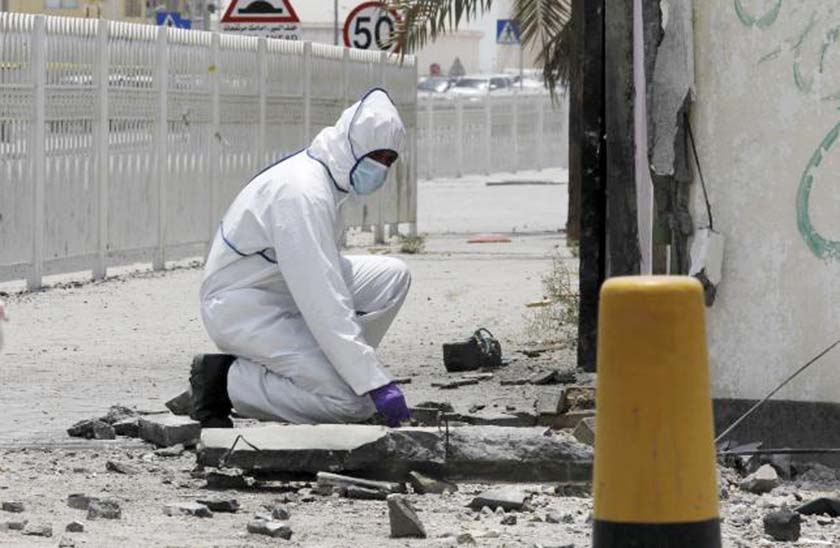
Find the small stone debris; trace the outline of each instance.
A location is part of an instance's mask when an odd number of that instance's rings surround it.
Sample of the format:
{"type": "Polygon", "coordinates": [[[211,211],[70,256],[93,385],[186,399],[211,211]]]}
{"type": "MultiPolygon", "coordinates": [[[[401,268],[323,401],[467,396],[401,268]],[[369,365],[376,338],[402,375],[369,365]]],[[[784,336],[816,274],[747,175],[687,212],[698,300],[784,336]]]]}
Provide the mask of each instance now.
{"type": "Polygon", "coordinates": [[[389,493],[379,490],[356,486],[352,486],[342,487],[344,488],[338,488],[341,495],[342,496],[349,499],[364,500],[386,500],[389,493]]]}
{"type": "Polygon", "coordinates": [[[164,506],[163,511],[164,515],[171,516],[191,516],[205,518],[212,518],[213,516],[212,512],[206,505],[193,502],[185,502],[183,503],[171,503],[164,506]]]}
{"type": "Polygon", "coordinates": [[[551,511],[546,514],[545,521],[546,523],[557,524],[561,523],[563,518],[561,514],[557,512],[551,511]]]}
{"type": "Polygon", "coordinates": [[[189,418],[170,414],[158,414],[141,417],[139,421],[139,436],[143,439],[160,447],[168,447],[179,444],[186,446],[194,446],[199,441],[201,434],[201,427],[200,423],[189,418]]]}
{"type": "Polygon", "coordinates": [[[185,448],[183,444],[179,443],[172,446],[159,449],[155,450],[154,453],[156,456],[163,457],[177,457],[183,454],[185,448]]]}
{"type": "Polygon", "coordinates": [[[386,494],[397,493],[405,493],[405,488],[404,484],[398,483],[363,479],[354,477],[325,472],[318,472],[316,476],[318,486],[330,486],[345,487],[354,486],[381,492],[386,494]]]}
{"type": "Polygon", "coordinates": [[[782,508],[781,510],[770,513],[764,516],[763,520],[764,530],[766,534],[779,541],[795,541],[799,539],[801,528],[801,519],[800,515],[786,508],[782,508]]]}
{"type": "Polygon", "coordinates": [[[28,523],[28,520],[14,520],[12,521],[0,522],[0,531],[4,530],[15,531],[21,531],[25,528],[28,523]]]}
{"type": "Polygon", "coordinates": [[[91,502],[99,499],[95,497],[90,497],[86,495],[79,493],[74,493],[67,496],[67,503],[68,507],[75,509],[82,510],[87,510],[91,502]]]}
{"type": "Polygon", "coordinates": [[[108,424],[114,424],[125,419],[138,416],[138,412],[130,408],[120,405],[112,405],[106,414],[98,419],[99,420],[108,424]]]}
{"type": "Polygon", "coordinates": [[[770,492],[775,488],[780,485],[780,480],[778,474],[774,468],[770,464],[762,466],[755,472],[743,480],[740,484],[740,489],[756,494],[762,494],[770,492]]]}
{"type": "Polygon", "coordinates": [[[475,509],[482,508],[486,506],[492,509],[500,507],[507,511],[519,511],[523,509],[528,498],[527,494],[522,490],[515,487],[507,486],[492,489],[484,492],[474,498],[469,507],[475,509]]]}
{"type": "Polygon", "coordinates": [[[2,503],[1,507],[3,511],[13,513],[23,513],[25,510],[25,506],[23,502],[19,501],[7,501],[2,503]]]}
{"type": "Polygon", "coordinates": [[[166,408],[175,415],[182,416],[189,416],[192,412],[192,394],[191,389],[187,389],[187,390],[175,396],[165,403],[166,408]]]}
{"type": "Polygon", "coordinates": [[[823,497],[808,502],[796,508],[795,511],[802,515],[826,515],[832,517],[840,517],[840,498],[823,497]]]}
{"type": "Polygon", "coordinates": [[[462,545],[468,544],[471,545],[475,545],[476,541],[475,537],[469,532],[465,532],[457,535],[456,540],[457,544],[462,545]]]}
{"type": "Polygon", "coordinates": [[[23,530],[23,535],[31,536],[46,537],[52,537],[53,531],[51,525],[33,524],[30,523],[25,526],[23,530]]]}
{"type": "Polygon", "coordinates": [[[139,473],[139,469],[132,465],[115,461],[110,461],[110,460],[106,462],[106,470],[112,472],[125,475],[135,475],[139,473]]]}
{"type": "Polygon", "coordinates": [[[547,426],[553,429],[565,429],[569,428],[574,429],[583,420],[595,417],[595,410],[576,410],[574,411],[567,411],[561,414],[556,414],[552,415],[548,414],[541,415],[538,419],[538,424],[542,426],[547,426]]]}
{"type": "Polygon", "coordinates": [[[83,523],[79,521],[72,521],[66,525],[65,530],[66,532],[75,533],[83,533],[85,528],[83,523]]]}
{"type": "Polygon", "coordinates": [[[136,418],[127,418],[116,422],[112,425],[116,434],[120,436],[134,437],[138,437],[139,433],[139,419],[135,417],[136,418]]]}
{"type": "Polygon", "coordinates": [[[254,518],[259,519],[266,521],[288,521],[291,516],[289,511],[284,506],[270,504],[262,505],[266,512],[258,512],[254,518]]]}
{"type": "Polygon", "coordinates": [[[475,380],[480,381],[487,380],[491,380],[495,377],[493,373],[485,372],[487,373],[466,373],[461,375],[461,379],[466,380],[475,380]]]}
{"type": "Polygon", "coordinates": [[[59,548],[75,548],[76,545],[74,540],[68,537],[64,536],[62,536],[59,542],[59,548]]]}
{"type": "Polygon", "coordinates": [[[117,501],[108,499],[92,499],[89,504],[87,518],[88,520],[105,519],[121,519],[121,509],[119,504],[117,501]]]}
{"type": "Polygon", "coordinates": [[[591,496],[592,489],[591,484],[579,483],[564,483],[556,486],[554,492],[557,496],[568,497],[587,498],[591,496]]]}
{"type": "Polygon", "coordinates": [[[236,499],[228,498],[210,498],[208,499],[198,499],[196,502],[205,506],[213,512],[228,513],[236,513],[240,508],[240,504],[236,499]]]}
{"type": "Polygon", "coordinates": [[[247,531],[252,534],[264,535],[275,538],[280,538],[288,540],[292,537],[292,529],[285,523],[273,521],[255,520],[248,523],[247,527],[247,531]]]}
{"type": "Polygon", "coordinates": [[[435,409],[444,413],[453,413],[455,410],[451,403],[447,402],[426,401],[416,405],[420,408],[435,409]]]}
{"type": "Polygon", "coordinates": [[[101,421],[95,421],[93,425],[93,439],[102,440],[111,440],[116,439],[116,431],[112,425],[101,421]]]}
{"type": "Polygon", "coordinates": [[[574,437],[580,442],[586,445],[594,446],[595,440],[595,417],[588,417],[579,422],[573,433],[574,437]]]}
{"type": "Polygon", "coordinates": [[[409,472],[409,482],[416,494],[436,494],[453,493],[458,491],[458,486],[452,483],[432,478],[415,471],[409,472]]]}
{"type": "Polygon", "coordinates": [[[413,379],[412,377],[396,377],[392,379],[392,383],[399,385],[404,385],[411,384],[413,379]]]}
{"type": "Polygon", "coordinates": [[[426,532],[422,523],[405,495],[392,494],[387,497],[391,534],[391,538],[426,538],[426,532]]]}
{"type": "Polygon", "coordinates": [[[457,379],[447,382],[435,382],[431,383],[431,386],[444,390],[456,389],[464,386],[475,385],[479,384],[479,381],[475,379],[457,379]]]}
{"type": "Polygon", "coordinates": [[[243,489],[248,487],[248,479],[243,473],[242,469],[230,468],[209,471],[206,475],[206,488],[211,489],[243,489]]]}
{"type": "Polygon", "coordinates": [[[517,523],[517,518],[514,514],[510,514],[503,516],[500,522],[503,525],[509,526],[518,524],[517,523]]]}

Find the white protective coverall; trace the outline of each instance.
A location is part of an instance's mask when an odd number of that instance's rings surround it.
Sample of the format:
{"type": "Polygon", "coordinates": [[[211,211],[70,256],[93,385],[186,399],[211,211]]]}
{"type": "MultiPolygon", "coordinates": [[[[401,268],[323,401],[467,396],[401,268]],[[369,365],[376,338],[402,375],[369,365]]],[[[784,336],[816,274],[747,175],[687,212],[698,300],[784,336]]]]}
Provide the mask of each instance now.
{"type": "Polygon", "coordinates": [[[341,256],[339,250],[343,225],[339,208],[352,190],[350,172],[360,160],[374,151],[387,150],[399,153],[405,140],[405,128],[387,92],[375,88],[343,113],[335,126],[323,129],[307,149],[282,160],[260,173],[240,192],[224,216],[207,259],[201,291],[202,318],[208,334],[221,351],[238,356],[228,373],[228,394],[237,413],[264,420],[280,420],[296,423],[333,423],[364,421],[375,413],[375,407],[367,393],[390,382],[374,352],[405,299],[411,278],[405,263],[393,258],[377,256],[341,256]]]}

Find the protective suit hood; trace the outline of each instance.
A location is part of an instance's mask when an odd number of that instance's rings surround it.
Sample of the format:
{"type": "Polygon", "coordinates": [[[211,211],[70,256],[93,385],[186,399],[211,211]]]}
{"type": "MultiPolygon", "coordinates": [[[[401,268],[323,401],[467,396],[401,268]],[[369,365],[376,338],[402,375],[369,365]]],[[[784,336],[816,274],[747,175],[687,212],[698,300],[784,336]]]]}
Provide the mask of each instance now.
{"type": "Polygon", "coordinates": [[[389,150],[399,154],[402,150],[406,136],[406,129],[394,104],[387,92],[375,87],[353,105],[344,111],[335,125],[324,129],[317,135],[307,150],[308,155],[322,164],[328,171],[336,187],[343,192],[351,192],[350,173],[359,161],[371,153],[380,150],[389,150]]]}

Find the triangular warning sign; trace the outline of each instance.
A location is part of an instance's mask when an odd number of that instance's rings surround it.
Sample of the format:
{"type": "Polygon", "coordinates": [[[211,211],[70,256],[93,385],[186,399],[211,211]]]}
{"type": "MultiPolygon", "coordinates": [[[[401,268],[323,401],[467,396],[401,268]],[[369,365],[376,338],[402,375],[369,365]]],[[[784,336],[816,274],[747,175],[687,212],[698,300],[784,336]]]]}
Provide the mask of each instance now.
{"type": "Polygon", "coordinates": [[[220,23],[299,23],[299,19],[289,0],[231,0],[227,10],[222,18],[220,23]]]}
{"type": "Polygon", "coordinates": [[[169,15],[168,13],[162,24],[162,26],[171,27],[175,27],[175,28],[179,27],[178,23],[175,20],[172,14],[170,13],[169,15]]]}

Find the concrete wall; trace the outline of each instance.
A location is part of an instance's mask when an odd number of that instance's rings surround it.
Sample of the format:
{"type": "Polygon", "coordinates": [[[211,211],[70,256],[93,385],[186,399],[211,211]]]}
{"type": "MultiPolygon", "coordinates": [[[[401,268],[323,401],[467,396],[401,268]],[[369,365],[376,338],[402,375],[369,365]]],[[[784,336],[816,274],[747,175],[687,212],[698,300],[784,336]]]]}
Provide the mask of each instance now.
{"type": "MultiPolygon", "coordinates": [[[[715,228],[726,236],[723,280],[708,320],[715,397],[725,398],[758,398],[840,335],[840,200],[837,196],[840,168],[840,14],[833,0],[806,2],[787,0],[711,0],[695,3],[696,103],[693,109],[693,123],[711,199],[715,228]]],[[[840,398],[840,350],[826,358],[779,394],[778,399],[837,402],[840,398]]],[[[695,177],[695,223],[705,225],[705,209],[700,201],[699,182],[695,177]]]]}

